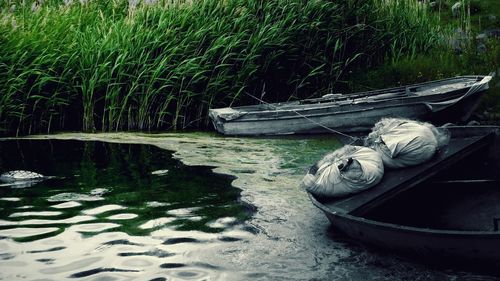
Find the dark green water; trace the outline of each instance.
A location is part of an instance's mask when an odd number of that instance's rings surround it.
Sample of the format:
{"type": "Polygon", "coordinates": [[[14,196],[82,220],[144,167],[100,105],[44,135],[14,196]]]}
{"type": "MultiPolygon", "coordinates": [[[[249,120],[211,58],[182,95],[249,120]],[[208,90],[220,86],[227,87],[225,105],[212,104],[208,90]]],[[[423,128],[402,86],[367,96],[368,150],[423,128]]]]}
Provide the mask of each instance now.
{"type": "MultiPolygon", "coordinates": [[[[169,251],[167,246],[186,243],[207,245],[211,240],[232,242],[241,238],[224,235],[225,231],[236,229],[250,215],[249,208],[239,201],[240,190],[231,186],[233,177],[213,173],[208,166],[187,166],[174,159],[170,152],[148,145],[113,144],[98,142],[21,140],[0,142],[0,171],[19,170],[28,170],[55,177],[31,186],[2,184],[0,192],[0,259],[7,261],[17,261],[18,266],[29,265],[33,258],[40,264],[52,265],[60,254],[71,260],[75,253],[72,249],[80,242],[95,248],[104,247],[116,247],[111,258],[122,257],[166,257],[175,256],[175,251],[169,251]],[[150,238],[159,234],[163,248],[149,249],[143,241],[136,241],[129,237],[150,238]],[[118,249],[115,245],[136,247],[135,251],[118,249]],[[29,246],[33,248],[22,251],[15,249],[29,246]],[[49,246],[42,244],[53,241],[49,246]],[[169,235],[161,235],[162,230],[169,235]]],[[[112,266],[106,264],[87,268],[68,267],[56,270],[60,277],[85,277],[104,272],[138,272],[144,270],[143,266],[112,266]]],[[[43,276],[47,268],[26,272],[27,276],[43,276]]],[[[184,267],[182,263],[163,262],[157,267],[184,267]]],[[[76,265],[85,260],[85,253],[73,258],[76,265]]],[[[9,270],[2,270],[0,277],[10,281],[9,270]]],[[[140,265],[151,263],[146,259],[135,261],[140,265]]],[[[198,272],[186,271],[188,275],[196,276],[198,272]]]]}

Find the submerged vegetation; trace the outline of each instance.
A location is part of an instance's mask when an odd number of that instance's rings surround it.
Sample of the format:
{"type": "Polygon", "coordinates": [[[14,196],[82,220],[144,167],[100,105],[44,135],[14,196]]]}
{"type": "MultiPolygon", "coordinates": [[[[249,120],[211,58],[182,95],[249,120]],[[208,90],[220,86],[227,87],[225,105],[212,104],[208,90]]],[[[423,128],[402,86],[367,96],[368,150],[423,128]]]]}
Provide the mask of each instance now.
{"type": "Polygon", "coordinates": [[[236,104],[255,103],[255,98],[276,101],[314,96],[334,91],[348,91],[350,85],[344,81],[385,62],[386,69],[406,60],[414,61],[439,49],[449,49],[447,41],[452,35],[452,29],[439,25],[440,18],[426,6],[414,0],[358,0],[338,1],[316,0],[237,0],[103,1],[99,0],[73,1],[64,0],[0,1],[0,134],[26,134],[59,130],[109,131],[114,130],[148,130],[198,128],[208,125],[207,108],[236,104]]]}

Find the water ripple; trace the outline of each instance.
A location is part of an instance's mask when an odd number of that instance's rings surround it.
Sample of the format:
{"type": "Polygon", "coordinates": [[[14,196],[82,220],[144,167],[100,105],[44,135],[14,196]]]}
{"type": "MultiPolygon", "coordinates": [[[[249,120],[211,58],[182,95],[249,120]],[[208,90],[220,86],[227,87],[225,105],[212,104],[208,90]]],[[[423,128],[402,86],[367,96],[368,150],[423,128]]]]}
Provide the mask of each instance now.
{"type": "Polygon", "coordinates": [[[177,268],[184,267],[187,265],[180,263],[165,263],[160,265],[161,268],[168,268],[166,269],[177,268]]]}
{"type": "Polygon", "coordinates": [[[167,281],[167,278],[161,277],[157,277],[159,278],[155,278],[148,280],[151,281],[167,281]]]}
{"type": "Polygon", "coordinates": [[[17,209],[30,209],[34,207],[35,206],[30,205],[27,205],[23,206],[17,207],[17,209]]]}
{"type": "Polygon", "coordinates": [[[8,217],[18,217],[35,216],[57,216],[63,214],[62,212],[58,211],[36,211],[31,212],[21,212],[13,213],[8,217]]]}
{"type": "Polygon", "coordinates": [[[123,252],[116,254],[119,256],[125,257],[136,256],[150,256],[154,257],[163,258],[174,256],[175,254],[164,251],[162,250],[157,249],[153,250],[144,252],[123,252]]]}
{"type": "Polygon", "coordinates": [[[176,218],[172,217],[162,217],[164,218],[159,218],[148,221],[145,223],[139,226],[140,229],[150,229],[159,227],[172,222],[176,220],[176,218]]]}
{"type": "Polygon", "coordinates": [[[123,213],[121,214],[117,214],[107,217],[107,219],[112,220],[129,220],[137,218],[139,215],[132,213],[123,213]]]}
{"type": "Polygon", "coordinates": [[[49,265],[54,264],[52,263],[56,260],[55,259],[47,258],[43,258],[39,259],[36,259],[35,261],[43,263],[49,265]]]}
{"type": "Polygon", "coordinates": [[[101,244],[106,245],[128,245],[139,246],[143,246],[144,244],[135,243],[125,239],[118,239],[116,240],[108,241],[101,244]]]}
{"type": "Polygon", "coordinates": [[[86,224],[74,225],[70,227],[73,231],[86,233],[91,232],[99,232],[110,229],[115,228],[120,226],[119,224],[111,223],[90,223],[86,224]]]}
{"type": "Polygon", "coordinates": [[[55,227],[40,228],[40,227],[35,228],[19,227],[21,228],[16,228],[0,230],[0,236],[3,236],[13,238],[26,238],[26,237],[42,235],[50,233],[54,233],[60,230],[59,228],[55,227]]]}
{"type": "Polygon", "coordinates": [[[189,208],[183,208],[170,210],[166,213],[173,216],[182,217],[194,216],[196,214],[192,213],[194,212],[201,209],[201,207],[193,207],[189,208]]]}
{"type": "Polygon", "coordinates": [[[0,198],[0,200],[8,201],[13,202],[17,202],[21,200],[20,198],[14,197],[2,197],[4,198],[0,198]]]}
{"type": "Polygon", "coordinates": [[[177,278],[180,280],[201,280],[205,278],[209,277],[209,273],[201,270],[193,269],[184,269],[180,270],[171,270],[169,273],[172,277],[177,278]]]}
{"type": "Polygon", "coordinates": [[[164,202],[150,201],[152,202],[147,202],[146,205],[148,207],[154,208],[157,207],[162,207],[171,205],[171,203],[164,202]]]}
{"type": "Polygon", "coordinates": [[[125,207],[114,204],[107,204],[109,205],[105,205],[101,206],[91,209],[86,210],[81,213],[83,213],[87,215],[96,215],[111,211],[118,210],[122,210],[127,208],[125,207]]]}
{"type": "Polygon", "coordinates": [[[181,237],[177,238],[172,238],[168,239],[163,242],[164,245],[169,245],[183,243],[200,243],[201,241],[197,239],[193,238],[181,237]]]}
{"type": "Polygon", "coordinates": [[[65,202],[58,204],[50,206],[53,208],[60,209],[64,209],[77,207],[82,205],[81,203],[74,201],[67,201],[69,202],[65,202]]]}
{"type": "Polygon", "coordinates": [[[218,238],[219,241],[226,242],[234,242],[243,240],[241,238],[233,237],[226,236],[222,236],[218,238]]]}
{"type": "Polygon", "coordinates": [[[55,274],[68,272],[81,269],[82,268],[87,267],[97,262],[101,261],[104,257],[88,257],[90,258],[85,258],[60,266],[55,266],[41,269],[39,273],[48,274],[55,274]]]}
{"type": "Polygon", "coordinates": [[[10,253],[0,253],[0,260],[9,260],[14,258],[15,256],[14,254],[10,253]]]}
{"type": "Polygon", "coordinates": [[[73,278],[79,278],[86,277],[100,273],[107,272],[140,272],[140,270],[127,269],[111,268],[95,268],[97,269],[93,269],[76,273],[73,274],[68,277],[73,278]]]}
{"type": "Polygon", "coordinates": [[[7,222],[8,224],[6,225],[41,225],[62,224],[73,224],[95,220],[95,217],[89,216],[76,216],[71,218],[55,220],[35,219],[25,220],[17,222],[7,222]]]}
{"type": "Polygon", "coordinates": [[[143,258],[129,258],[127,259],[121,263],[124,266],[130,267],[141,268],[149,267],[154,265],[154,262],[151,261],[143,258]]]}
{"type": "Polygon", "coordinates": [[[42,253],[58,251],[66,249],[66,247],[62,246],[58,246],[60,247],[55,247],[43,250],[35,250],[27,251],[27,253],[42,253]]]}
{"type": "Polygon", "coordinates": [[[224,228],[228,227],[228,226],[236,223],[236,218],[232,217],[222,217],[224,218],[220,218],[215,221],[208,224],[206,225],[212,228],[224,228]]]}

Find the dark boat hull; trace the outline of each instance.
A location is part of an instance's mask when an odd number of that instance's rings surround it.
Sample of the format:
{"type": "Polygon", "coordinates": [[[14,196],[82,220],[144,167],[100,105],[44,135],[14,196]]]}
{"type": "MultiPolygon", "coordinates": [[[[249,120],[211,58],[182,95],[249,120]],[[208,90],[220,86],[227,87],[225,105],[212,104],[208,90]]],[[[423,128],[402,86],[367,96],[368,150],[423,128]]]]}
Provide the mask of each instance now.
{"type": "MultiPolygon", "coordinates": [[[[373,221],[354,216],[332,212],[331,210],[323,210],[323,211],[335,229],[356,240],[366,243],[370,245],[394,251],[400,253],[413,255],[431,261],[455,263],[479,262],[491,264],[500,265],[500,232],[471,232],[424,229],[404,226],[373,221]]],[[[313,203],[317,201],[312,197],[313,203]]],[[[314,204],[321,209],[320,205],[314,204]]]]}

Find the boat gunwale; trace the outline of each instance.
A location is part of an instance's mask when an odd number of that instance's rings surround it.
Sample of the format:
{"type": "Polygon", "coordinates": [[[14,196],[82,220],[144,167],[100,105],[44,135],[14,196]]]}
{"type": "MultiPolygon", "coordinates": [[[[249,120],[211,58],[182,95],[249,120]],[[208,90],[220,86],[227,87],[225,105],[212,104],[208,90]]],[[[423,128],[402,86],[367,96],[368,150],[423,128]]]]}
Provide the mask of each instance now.
{"type": "MultiPolygon", "coordinates": [[[[318,113],[306,114],[307,118],[312,118],[342,114],[347,114],[354,113],[363,112],[387,108],[397,107],[404,106],[406,107],[411,106],[417,106],[422,105],[428,107],[424,104],[429,101],[418,101],[406,103],[379,105],[377,107],[377,103],[382,102],[387,102],[387,100],[383,101],[379,101],[365,102],[371,104],[374,106],[357,109],[348,110],[331,112],[318,113]]],[[[270,121],[276,121],[296,119],[302,119],[305,117],[295,114],[301,111],[310,110],[311,108],[306,109],[290,110],[283,110],[279,112],[296,113],[289,115],[276,117],[274,118],[270,117],[246,118],[239,118],[233,119],[225,123],[236,123],[270,121]]],[[[269,113],[278,112],[277,109],[273,111],[261,111],[257,113],[265,113],[263,112],[269,113]]],[[[242,116],[247,116],[253,112],[241,112],[242,116]]],[[[317,108],[313,108],[314,110],[321,109],[334,108],[330,106],[329,107],[317,108]]],[[[338,107],[345,106],[352,106],[353,104],[339,105],[338,107]]],[[[469,97],[473,96],[484,91],[480,91],[469,97]]],[[[225,119],[220,116],[215,116],[218,118],[225,119]]],[[[363,103],[359,103],[355,105],[359,105],[363,103]]]]}
{"type": "MultiPolygon", "coordinates": [[[[249,111],[241,111],[248,106],[236,107],[229,107],[237,113],[242,115],[240,117],[253,115],[256,117],[244,118],[237,118],[226,121],[231,123],[236,122],[249,122],[275,120],[285,120],[303,118],[302,116],[295,114],[298,112],[326,110],[332,108],[337,108],[358,106],[362,106],[368,104],[373,105],[369,108],[357,109],[331,112],[315,113],[307,114],[307,117],[328,116],[338,114],[353,113],[391,107],[396,107],[402,104],[408,106],[425,104],[426,102],[430,102],[428,97],[433,97],[440,96],[451,93],[461,92],[471,88],[473,85],[457,89],[453,89],[422,96],[415,95],[411,96],[402,96],[377,100],[369,99],[370,96],[360,97],[357,99],[366,99],[354,102],[355,99],[346,99],[351,102],[340,103],[337,101],[309,104],[312,106],[300,106],[299,101],[295,101],[284,103],[292,105],[296,104],[297,106],[292,108],[280,109],[281,108],[249,111]],[[274,117],[259,117],[259,115],[278,113],[290,113],[290,115],[274,117]],[[392,102],[393,101],[401,101],[401,103],[384,105],[384,103],[392,102]],[[402,103],[409,100],[410,102],[406,103],[402,103]],[[411,100],[420,99],[417,101],[413,101],[411,100]]],[[[228,107],[225,108],[209,109],[209,110],[215,118],[226,119],[217,110],[227,109],[228,107]]],[[[449,99],[453,99],[458,97],[444,97],[441,99],[431,101],[434,102],[441,102],[449,99]]],[[[474,94],[482,93],[485,90],[481,90],[474,94]]],[[[433,83],[438,81],[432,81],[426,83],[433,83]]],[[[251,105],[247,107],[252,107],[257,105],[251,105]]],[[[457,96],[461,97],[458,93],[457,96]]],[[[276,103],[282,105],[281,103],[276,103]]]]}
{"type": "Polygon", "coordinates": [[[466,75],[462,76],[459,76],[441,79],[424,82],[413,84],[403,86],[388,88],[379,89],[375,90],[361,92],[351,93],[354,94],[367,94],[374,93],[380,91],[384,91],[400,89],[406,90],[407,89],[426,85],[439,83],[442,82],[461,79],[475,79],[477,83],[478,82],[482,80],[484,78],[491,75],[466,75]]]}
{"type": "MultiPolygon", "coordinates": [[[[376,96],[376,93],[380,92],[379,95],[385,94],[389,91],[394,90],[404,90],[408,89],[432,84],[436,84],[440,82],[461,79],[476,79],[475,83],[480,82],[483,78],[489,75],[479,75],[475,76],[469,75],[471,76],[460,76],[438,80],[431,81],[403,86],[373,90],[374,91],[357,92],[344,95],[348,97],[351,95],[362,95],[365,97],[357,97],[360,99],[372,96],[376,96]]],[[[285,102],[280,103],[280,102],[275,103],[252,105],[247,105],[234,107],[214,108],[208,110],[218,114],[218,110],[230,108],[238,112],[238,109],[242,109],[260,106],[263,105],[267,106],[270,105],[277,105],[281,106],[286,105],[293,105],[295,104],[300,105],[300,101],[318,100],[322,98],[312,98],[314,99],[309,99],[285,102]]],[[[241,111],[242,114],[263,113],[273,112],[279,111],[274,108],[274,110],[269,110],[241,111]]],[[[456,91],[460,91],[464,89],[470,88],[472,85],[448,91],[439,92],[431,95],[426,95],[426,97],[431,96],[441,95],[445,93],[456,91]]],[[[315,103],[311,103],[311,105],[320,104],[327,104],[338,103],[335,101],[329,101],[331,102],[315,103]]],[[[408,96],[404,97],[396,97],[393,99],[408,98],[414,98],[419,96],[408,96]]],[[[374,103],[379,101],[362,101],[359,103],[374,103]]],[[[289,111],[294,109],[287,109],[283,110],[279,110],[280,111],[285,112],[289,111]]],[[[381,101],[394,100],[392,99],[383,99],[381,101]]],[[[325,107],[317,107],[320,108],[327,108],[331,106],[325,107]]],[[[296,108],[299,109],[303,108],[303,106],[296,108]]],[[[346,104],[344,105],[353,105],[351,104],[346,104]]]]}

